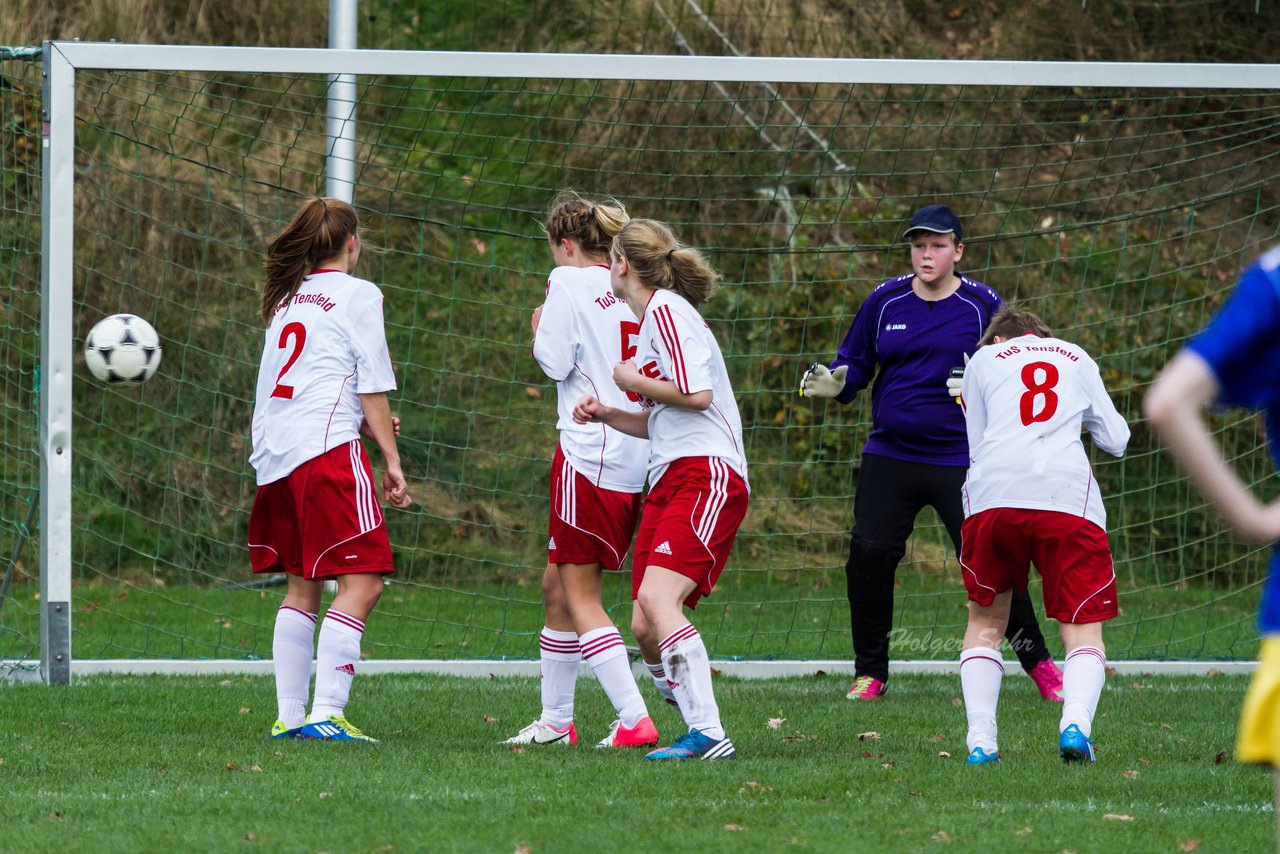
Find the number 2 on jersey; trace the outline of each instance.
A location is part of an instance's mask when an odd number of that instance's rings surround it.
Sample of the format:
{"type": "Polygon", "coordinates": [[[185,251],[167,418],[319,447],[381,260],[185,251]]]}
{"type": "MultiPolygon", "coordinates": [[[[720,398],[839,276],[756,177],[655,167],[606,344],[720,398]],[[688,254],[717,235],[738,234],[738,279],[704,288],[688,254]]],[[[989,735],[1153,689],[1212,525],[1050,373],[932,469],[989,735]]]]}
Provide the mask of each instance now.
{"type": "Polygon", "coordinates": [[[1027,390],[1021,397],[1019,403],[1020,417],[1024,426],[1050,420],[1057,411],[1059,399],[1054,389],[1058,383],[1060,376],[1057,367],[1051,363],[1040,361],[1027,364],[1021,369],[1021,380],[1027,390]],[[1036,411],[1036,403],[1038,397],[1043,397],[1043,407],[1036,411]],[[1037,371],[1043,371],[1043,381],[1037,381],[1037,371]]]}
{"type": "Polygon", "coordinates": [[[277,378],[277,383],[271,394],[271,398],[293,399],[294,386],[281,382],[286,373],[290,370],[302,353],[306,338],[306,328],[301,322],[290,322],[284,326],[281,332],[278,344],[279,349],[284,349],[289,346],[289,339],[294,338],[293,348],[277,378]]]}

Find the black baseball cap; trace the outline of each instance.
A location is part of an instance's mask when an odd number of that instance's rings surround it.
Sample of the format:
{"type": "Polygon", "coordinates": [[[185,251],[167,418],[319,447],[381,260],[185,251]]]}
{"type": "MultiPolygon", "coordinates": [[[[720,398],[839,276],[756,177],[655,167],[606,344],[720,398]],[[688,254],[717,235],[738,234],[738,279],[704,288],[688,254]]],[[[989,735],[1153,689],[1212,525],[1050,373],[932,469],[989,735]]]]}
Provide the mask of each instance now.
{"type": "Polygon", "coordinates": [[[954,233],[957,242],[962,242],[962,229],[959,217],[947,205],[928,205],[918,210],[912,218],[910,227],[904,233],[903,237],[909,237],[913,232],[924,231],[941,234],[954,233]]]}

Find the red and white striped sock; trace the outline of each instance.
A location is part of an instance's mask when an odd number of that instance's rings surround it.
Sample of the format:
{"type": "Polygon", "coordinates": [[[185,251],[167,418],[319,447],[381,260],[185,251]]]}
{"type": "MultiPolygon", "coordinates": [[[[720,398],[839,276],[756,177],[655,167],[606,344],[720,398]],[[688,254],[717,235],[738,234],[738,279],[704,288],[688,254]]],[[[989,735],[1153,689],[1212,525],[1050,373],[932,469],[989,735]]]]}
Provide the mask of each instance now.
{"type": "Polygon", "coordinates": [[[1060,732],[1075,723],[1086,737],[1091,737],[1091,727],[1105,679],[1106,658],[1103,650],[1092,646],[1081,646],[1068,653],[1063,666],[1063,687],[1064,705],[1060,725],[1060,732]]]}
{"type": "Polygon", "coordinates": [[[542,711],[540,721],[561,731],[573,722],[575,690],[581,656],[577,633],[570,631],[559,631],[544,627],[540,636],[541,689],[542,711]]]}
{"type": "Polygon", "coordinates": [[[686,624],[663,639],[660,644],[663,665],[683,718],[691,729],[697,729],[713,739],[723,739],[725,735],[713,689],[709,658],[700,635],[692,624],[686,624]]]}
{"type": "Polygon", "coordinates": [[[624,727],[631,728],[648,715],[647,708],[636,683],[624,643],[619,630],[614,626],[610,625],[591,630],[580,636],[579,641],[582,654],[590,666],[594,675],[613,704],[624,727]]]}
{"type": "Polygon", "coordinates": [[[348,700],[351,685],[360,656],[360,644],[365,625],[363,621],[330,607],[321,624],[317,649],[317,670],[314,701],[309,719],[310,723],[326,721],[331,716],[342,715],[348,700]]]}
{"type": "Polygon", "coordinates": [[[275,677],[279,719],[289,728],[301,727],[306,721],[306,711],[309,695],[317,616],[289,606],[282,606],[278,611],[273,633],[273,665],[275,677]]]}
{"type": "Polygon", "coordinates": [[[984,752],[991,753],[998,751],[996,714],[1004,669],[1000,651],[986,647],[974,647],[962,651],[960,661],[960,672],[962,689],[968,723],[967,750],[971,753],[975,747],[982,747],[984,752]]]}
{"type": "Polygon", "coordinates": [[[645,661],[645,664],[655,685],[663,699],[672,703],[676,703],[673,691],[667,678],[665,668],[661,661],[654,663],[645,661]]]}

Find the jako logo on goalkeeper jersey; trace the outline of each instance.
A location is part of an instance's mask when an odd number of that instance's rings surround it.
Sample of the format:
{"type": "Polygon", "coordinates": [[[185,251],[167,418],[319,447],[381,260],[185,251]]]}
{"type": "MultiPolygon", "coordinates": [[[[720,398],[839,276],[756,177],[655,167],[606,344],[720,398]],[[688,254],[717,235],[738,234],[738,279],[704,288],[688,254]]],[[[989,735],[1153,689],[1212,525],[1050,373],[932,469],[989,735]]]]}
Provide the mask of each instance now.
{"type": "Polygon", "coordinates": [[[903,331],[907,329],[907,324],[903,323],[887,323],[885,326],[885,331],[903,331]]]}

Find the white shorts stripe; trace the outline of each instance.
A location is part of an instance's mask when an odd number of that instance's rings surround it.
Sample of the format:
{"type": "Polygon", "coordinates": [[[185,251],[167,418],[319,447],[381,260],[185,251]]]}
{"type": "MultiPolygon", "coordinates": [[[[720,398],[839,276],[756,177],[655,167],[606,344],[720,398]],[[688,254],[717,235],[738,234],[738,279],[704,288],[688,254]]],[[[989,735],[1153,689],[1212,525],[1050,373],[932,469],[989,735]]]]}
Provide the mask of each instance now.
{"type": "Polygon", "coordinates": [[[707,501],[704,506],[702,516],[695,528],[695,534],[704,545],[709,543],[716,527],[720,513],[727,502],[729,478],[727,468],[724,462],[717,458],[709,458],[709,488],[707,501]]]}

